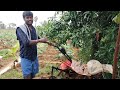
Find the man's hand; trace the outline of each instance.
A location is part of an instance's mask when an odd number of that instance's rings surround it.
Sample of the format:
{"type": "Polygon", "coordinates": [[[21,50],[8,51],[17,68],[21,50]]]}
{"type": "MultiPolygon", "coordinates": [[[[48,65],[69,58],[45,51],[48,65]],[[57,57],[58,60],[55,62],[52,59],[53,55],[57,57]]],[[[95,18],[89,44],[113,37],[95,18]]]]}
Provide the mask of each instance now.
{"type": "Polygon", "coordinates": [[[46,38],[42,38],[37,40],[39,41],[37,42],[45,43],[49,40],[46,38]]]}
{"type": "Polygon", "coordinates": [[[38,39],[37,42],[40,43],[38,42],[45,43],[46,43],[51,46],[55,46],[55,44],[50,42],[49,42],[47,38],[40,38],[42,39],[38,39]]]}
{"type": "Polygon", "coordinates": [[[41,43],[46,43],[48,41],[47,38],[43,38],[35,40],[30,40],[30,44],[28,45],[32,45],[36,44],[40,42],[41,43]]]}

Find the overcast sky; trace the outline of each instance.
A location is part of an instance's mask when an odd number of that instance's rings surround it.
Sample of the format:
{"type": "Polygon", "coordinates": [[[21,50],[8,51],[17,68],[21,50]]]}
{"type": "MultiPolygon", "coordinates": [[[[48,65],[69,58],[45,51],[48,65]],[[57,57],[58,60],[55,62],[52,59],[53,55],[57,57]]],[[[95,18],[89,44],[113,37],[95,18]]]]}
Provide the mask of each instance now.
{"type": "MultiPolygon", "coordinates": [[[[0,11],[0,21],[1,21],[6,24],[11,23],[15,23],[17,26],[25,23],[24,22],[22,15],[23,11],[0,11]]],[[[48,20],[48,18],[54,16],[55,12],[56,11],[32,11],[35,18],[36,15],[38,17],[38,21],[37,21],[36,25],[41,24],[39,23],[45,21],[43,20],[48,20]]],[[[33,25],[35,24],[34,22],[33,25]]]]}

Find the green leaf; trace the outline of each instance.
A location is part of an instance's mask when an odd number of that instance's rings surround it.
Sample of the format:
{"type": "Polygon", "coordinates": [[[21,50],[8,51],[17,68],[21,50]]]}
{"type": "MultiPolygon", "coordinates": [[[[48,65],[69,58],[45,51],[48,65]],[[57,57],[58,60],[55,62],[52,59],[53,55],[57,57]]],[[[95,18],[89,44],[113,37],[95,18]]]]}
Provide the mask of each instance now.
{"type": "Polygon", "coordinates": [[[115,23],[120,24],[120,13],[114,17],[113,20],[115,23]]]}

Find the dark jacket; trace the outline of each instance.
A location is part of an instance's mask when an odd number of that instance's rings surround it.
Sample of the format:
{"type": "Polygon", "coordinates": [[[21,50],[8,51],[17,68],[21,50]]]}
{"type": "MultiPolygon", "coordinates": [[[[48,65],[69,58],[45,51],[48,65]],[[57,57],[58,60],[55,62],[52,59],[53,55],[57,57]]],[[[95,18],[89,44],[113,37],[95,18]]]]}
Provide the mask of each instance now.
{"type": "MultiPolygon", "coordinates": [[[[17,41],[18,40],[19,40],[20,48],[20,57],[28,59],[33,61],[34,60],[36,59],[37,55],[37,45],[29,45],[30,41],[27,37],[27,35],[21,30],[22,29],[18,27],[16,30],[17,41]]],[[[31,32],[30,30],[31,36],[31,40],[36,40],[38,38],[36,34],[36,31],[34,27],[33,26],[31,32]]]]}

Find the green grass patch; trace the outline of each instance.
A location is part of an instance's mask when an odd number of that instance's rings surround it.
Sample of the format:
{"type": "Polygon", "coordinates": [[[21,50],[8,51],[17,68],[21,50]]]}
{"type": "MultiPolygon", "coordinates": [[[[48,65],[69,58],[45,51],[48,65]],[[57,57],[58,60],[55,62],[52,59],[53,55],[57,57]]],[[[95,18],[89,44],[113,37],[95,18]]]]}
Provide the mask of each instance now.
{"type": "MultiPolygon", "coordinates": [[[[47,63],[42,69],[40,66],[39,71],[39,72],[36,76],[38,77],[44,74],[48,74],[51,75],[52,67],[52,66],[57,67],[59,66],[59,64],[55,64],[47,63]]],[[[54,73],[55,76],[59,73],[55,70],[54,73]]]]}
{"type": "Polygon", "coordinates": [[[37,45],[37,49],[38,55],[41,54],[45,51],[48,46],[47,44],[43,43],[38,43],[37,45]]]}
{"type": "Polygon", "coordinates": [[[12,69],[8,71],[0,76],[0,79],[22,79],[22,72],[19,71],[15,69],[12,69]]]}
{"type": "Polygon", "coordinates": [[[16,33],[16,30],[0,30],[0,40],[2,40],[2,42],[3,42],[5,46],[9,46],[10,47],[14,45],[17,41],[16,35],[15,31],[16,33]]]}
{"type": "Polygon", "coordinates": [[[3,49],[1,50],[0,51],[0,56],[3,56],[7,54],[8,53],[8,49],[3,49]]]}
{"type": "MultiPolygon", "coordinates": [[[[0,76],[0,79],[23,79],[22,72],[15,69],[12,69],[8,71],[0,76]]],[[[39,67],[39,73],[36,74],[36,77],[38,77],[42,75],[47,74],[51,75],[52,67],[53,66],[57,67],[60,65],[56,64],[53,64],[49,63],[47,64],[46,64],[44,68],[39,67]]],[[[59,73],[55,70],[54,73],[55,76],[59,73]]]]}

